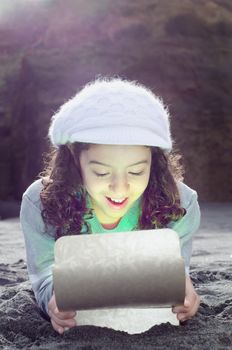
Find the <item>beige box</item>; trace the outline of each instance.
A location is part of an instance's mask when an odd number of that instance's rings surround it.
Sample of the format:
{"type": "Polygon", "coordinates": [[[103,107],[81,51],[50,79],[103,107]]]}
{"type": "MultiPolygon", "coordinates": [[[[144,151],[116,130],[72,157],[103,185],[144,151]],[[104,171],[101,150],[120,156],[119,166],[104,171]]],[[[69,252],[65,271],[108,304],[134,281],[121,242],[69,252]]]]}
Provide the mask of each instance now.
{"type": "Polygon", "coordinates": [[[54,289],[58,308],[62,311],[77,310],[76,320],[78,325],[93,325],[112,328],[125,331],[129,333],[141,333],[156,324],[168,322],[176,325],[180,324],[171,310],[172,305],[183,304],[185,295],[185,275],[184,262],[180,253],[180,242],[177,233],[170,229],[134,231],[108,234],[96,234],[69,236],[65,236],[56,241],[55,248],[55,264],[53,269],[54,289]]]}

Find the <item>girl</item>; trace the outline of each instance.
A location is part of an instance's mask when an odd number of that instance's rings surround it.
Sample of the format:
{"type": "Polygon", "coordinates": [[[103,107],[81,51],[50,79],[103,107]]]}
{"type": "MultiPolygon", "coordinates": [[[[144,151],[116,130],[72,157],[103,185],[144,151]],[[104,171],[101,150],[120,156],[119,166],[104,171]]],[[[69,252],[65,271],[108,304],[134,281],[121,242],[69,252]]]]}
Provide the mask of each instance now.
{"type": "Polygon", "coordinates": [[[186,297],[183,305],[173,306],[173,311],[181,321],[189,319],[196,313],[199,306],[199,297],[195,291],[189,276],[189,266],[192,243],[192,236],[199,226],[200,214],[196,192],[181,182],[182,170],[179,164],[180,156],[173,154],[168,112],[159,98],[144,86],[118,78],[112,79],[99,79],[87,85],[75,96],[61,107],[57,114],[53,116],[49,131],[49,135],[53,148],[50,162],[39,179],[32,184],[23,195],[20,217],[26,245],[28,271],[37,302],[41,310],[50,317],[53,328],[61,334],[65,328],[75,326],[75,312],[60,312],[57,307],[55,295],[53,291],[52,270],[54,259],[54,241],[64,235],[119,232],[142,229],[171,228],[177,232],[180,238],[182,255],[185,261],[186,277],[186,297]]]}

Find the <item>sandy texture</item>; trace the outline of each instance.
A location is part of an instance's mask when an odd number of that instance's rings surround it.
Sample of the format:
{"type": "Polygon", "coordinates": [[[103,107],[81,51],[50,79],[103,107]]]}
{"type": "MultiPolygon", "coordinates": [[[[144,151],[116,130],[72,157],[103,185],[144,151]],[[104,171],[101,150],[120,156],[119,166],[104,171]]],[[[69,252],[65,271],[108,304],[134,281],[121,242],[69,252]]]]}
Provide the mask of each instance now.
{"type": "Polygon", "coordinates": [[[86,326],[78,327],[67,332],[62,337],[54,332],[50,324],[41,316],[35,303],[33,294],[27,276],[22,237],[17,219],[6,220],[0,222],[0,313],[0,349],[83,349],[87,350],[106,349],[136,349],[177,349],[232,349],[232,218],[232,204],[209,204],[201,206],[203,218],[201,228],[195,237],[191,273],[192,278],[198,292],[201,296],[202,301],[198,314],[191,320],[177,327],[166,324],[155,326],[145,333],[137,335],[129,335],[123,332],[114,331],[110,329],[86,326]]]}

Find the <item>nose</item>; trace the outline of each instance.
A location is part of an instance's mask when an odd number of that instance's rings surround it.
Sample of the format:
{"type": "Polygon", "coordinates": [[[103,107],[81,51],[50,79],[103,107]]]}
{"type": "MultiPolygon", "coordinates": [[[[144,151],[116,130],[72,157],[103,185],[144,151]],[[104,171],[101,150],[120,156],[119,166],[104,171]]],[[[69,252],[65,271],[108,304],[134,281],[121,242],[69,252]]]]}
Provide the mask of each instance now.
{"type": "Polygon", "coordinates": [[[129,185],[128,180],[126,175],[122,175],[116,174],[118,175],[114,175],[111,179],[111,181],[109,185],[110,191],[111,191],[115,194],[117,194],[118,198],[123,197],[127,194],[129,189],[129,185]]]}

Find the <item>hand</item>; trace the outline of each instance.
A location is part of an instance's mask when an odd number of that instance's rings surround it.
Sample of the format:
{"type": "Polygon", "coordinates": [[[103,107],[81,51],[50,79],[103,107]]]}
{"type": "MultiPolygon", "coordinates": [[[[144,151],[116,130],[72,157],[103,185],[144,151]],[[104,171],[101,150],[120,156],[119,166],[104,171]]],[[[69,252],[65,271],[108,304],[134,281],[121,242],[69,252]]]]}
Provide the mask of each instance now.
{"type": "Polygon", "coordinates": [[[189,276],[187,276],[186,279],[186,287],[184,305],[177,305],[172,308],[173,313],[177,313],[177,319],[182,322],[187,320],[194,316],[196,313],[199,307],[200,303],[200,298],[196,292],[194,288],[191,280],[189,276]]]}
{"type": "Polygon", "coordinates": [[[55,331],[62,335],[66,328],[71,328],[75,326],[76,326],[76,322],[74,318],[77,312],[73,311],[65,312],[60,312],[57,307],[55,296],[54,292],[48,304],[48,313],[51,319],[51,323],[55,331]]]}

